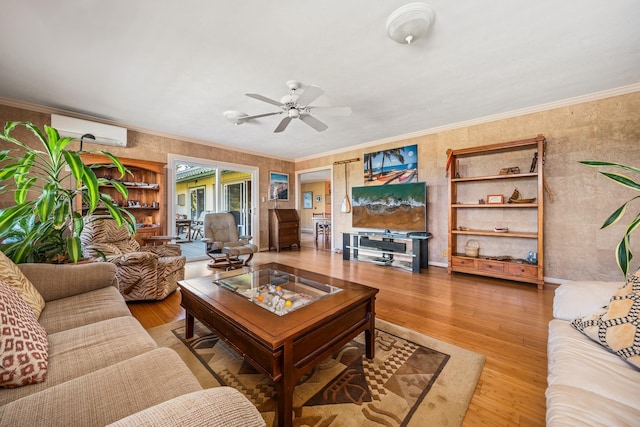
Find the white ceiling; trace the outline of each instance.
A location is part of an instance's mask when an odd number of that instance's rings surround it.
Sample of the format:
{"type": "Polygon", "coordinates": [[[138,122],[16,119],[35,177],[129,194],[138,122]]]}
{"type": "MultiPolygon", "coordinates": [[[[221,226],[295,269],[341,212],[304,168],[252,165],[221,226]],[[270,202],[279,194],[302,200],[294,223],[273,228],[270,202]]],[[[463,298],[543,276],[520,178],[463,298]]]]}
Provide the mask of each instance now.
{"type": "Polygon", "coordinates": [[[435,23],[426,38],[403,46],[386,37],[385,20],[396,9],[412,0],[321,0],[239,1],[187,0],[0,0],[0,97],[90,116],[112,123],[288,159],[299,159],[366,143],[640,83],[640,2],[636,0],[506,0],[466,1],[425,0],[436,12],[435,23]],[[289,91],[284,82],[294,79],[323,88],[326,92],[314,105],[350,106],[353,110],[351,117],[316,116],[330,127],[320,134],[297,119],[281,134],[272,133],[282,116],[267,117],[239,126],[231,125],[221,114],[226,110],[239,110],[252,115],[275,111],[273,106],[245,96],[250,91],[278,100],[289,91]]]}

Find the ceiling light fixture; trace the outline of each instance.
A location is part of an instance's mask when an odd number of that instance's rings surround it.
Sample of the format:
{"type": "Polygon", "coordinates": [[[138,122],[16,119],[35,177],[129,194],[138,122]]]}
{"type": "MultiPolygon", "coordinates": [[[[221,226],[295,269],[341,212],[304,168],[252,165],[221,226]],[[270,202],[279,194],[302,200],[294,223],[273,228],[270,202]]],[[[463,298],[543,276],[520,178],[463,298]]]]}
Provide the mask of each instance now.
{"type": "Polygon", "coordinates": [[[228,110],[230,111],[225,111],[223,114],[226,119],[232,123],[236,125],[240,125],[240,124],[244,123],[243,118],[249,116],[245,113],[241,113],[243,112],[232,110],[228,110]]]}
{"type": "Polygon", "coordinates": [[[410,44],[417,39],[425,35],[435,19],[435,11],[429,6],[423,3],[412,3],[401,7],[394,11],[388,18],[386,22],[386,27],[388,36],[395,41],[402,44],[410,44]]]}

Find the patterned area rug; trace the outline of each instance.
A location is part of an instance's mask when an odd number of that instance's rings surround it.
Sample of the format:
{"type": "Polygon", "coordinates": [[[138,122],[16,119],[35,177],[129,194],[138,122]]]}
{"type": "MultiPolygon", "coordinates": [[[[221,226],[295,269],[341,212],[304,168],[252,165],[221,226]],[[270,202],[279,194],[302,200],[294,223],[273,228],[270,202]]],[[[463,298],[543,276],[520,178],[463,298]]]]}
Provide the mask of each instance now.
{"type": "MultiPolygon", "coordinates": [[[[472,396],[484,363],[483,356],[433,339],[378,319],[376,325],[376,357],[372,361],[365,357],[364,334],[357,337],[301,378],[294,392],[294,426],[353,426],[374,425],[391,426],[460,425],[472,396]]],[[[180,321],[149,330],[158,344],[175,348],[205,387],[228,385],[240,390],[261,412],[268,425],[273,425],[277,398],[273,384],[238,355],[213,333],[196,321],[194,338],[184,339],[184,322],[180,321]]]]}

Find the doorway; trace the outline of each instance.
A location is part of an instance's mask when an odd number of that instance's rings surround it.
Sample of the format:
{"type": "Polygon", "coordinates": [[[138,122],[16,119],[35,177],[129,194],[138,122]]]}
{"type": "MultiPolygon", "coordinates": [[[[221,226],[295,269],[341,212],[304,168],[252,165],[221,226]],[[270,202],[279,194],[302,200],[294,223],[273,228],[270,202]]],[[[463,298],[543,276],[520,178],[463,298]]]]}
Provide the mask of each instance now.
{"type": "MultiPolygon", "coordinates": [[[[234,214],[240,234],[253,236],[253,243],[259,246],[259,206],[257,198],[259,181],[259,168],[249,166],[169,154],[168,159],[167,184],[167,210],[169,219],[190,219],[195,231],[202,212],[221,212],[228,211],[234,214]]],[[[201,241],[202,235],[194,233],[188,238],[178,234],[179,230],[174,220],[168,222],[168,234],[181,237],[179,241],[183,248],[183,253],[187,258],[187,262],[206,258],[204,247],[201,241]]]]}
{"type": "Polygon", "coordinates": [[[336,239],[334,231],[333,210],[333,165],[325,167],[296,171],[296,181],[297,185],[296,198],[296,205],[300,216],[301,242],[302,246],[323,250],[332,251],[335,246],[336,239]]]}
{"type": "Polygon", "coordinates": [[[238,229],[240,235],[252,235],[251,212],[251,196],[252,192],[251,179],[245,179],[239,182],[229,183],[224,184],[223,210],[231,212],[234,216],[238,229]]]}

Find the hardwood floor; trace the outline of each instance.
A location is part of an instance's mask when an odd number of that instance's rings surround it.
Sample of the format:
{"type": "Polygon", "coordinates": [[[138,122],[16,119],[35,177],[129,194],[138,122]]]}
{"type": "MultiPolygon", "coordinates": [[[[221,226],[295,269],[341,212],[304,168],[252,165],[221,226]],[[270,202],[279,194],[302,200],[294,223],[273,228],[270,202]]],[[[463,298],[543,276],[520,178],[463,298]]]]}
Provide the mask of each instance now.
{"type": "MultiPolygon", "coordinates": [[[[547,366],[546,346],[547,342],[547,325],[552,316],[553,285],[546,285],[544,290],[538,291],[535,285],[524,284],[460,274],[449,276],[444,268],[431,267],[420,274],[414,274],[391,267],[378,266],[369,263],[343,261],[341,254],[312,249],[303,245],[302,249],[284,250],[280,252],[262,252],[255,255],[253,265],[274,261],[372,286],[380,289],[376,302],[377,317],[482,354],[488,358],[464,422],[464,426],[540,426],[545,424],[545,397],[547,366]]],[[[178,291],[162,302],[132,303],[129,306],[134,316],[147,328],[185,318],[180,305],[180,295],[178,291]]],[[[187,278],[211,274],[204,261],[187,264],[187,278]]]]}

